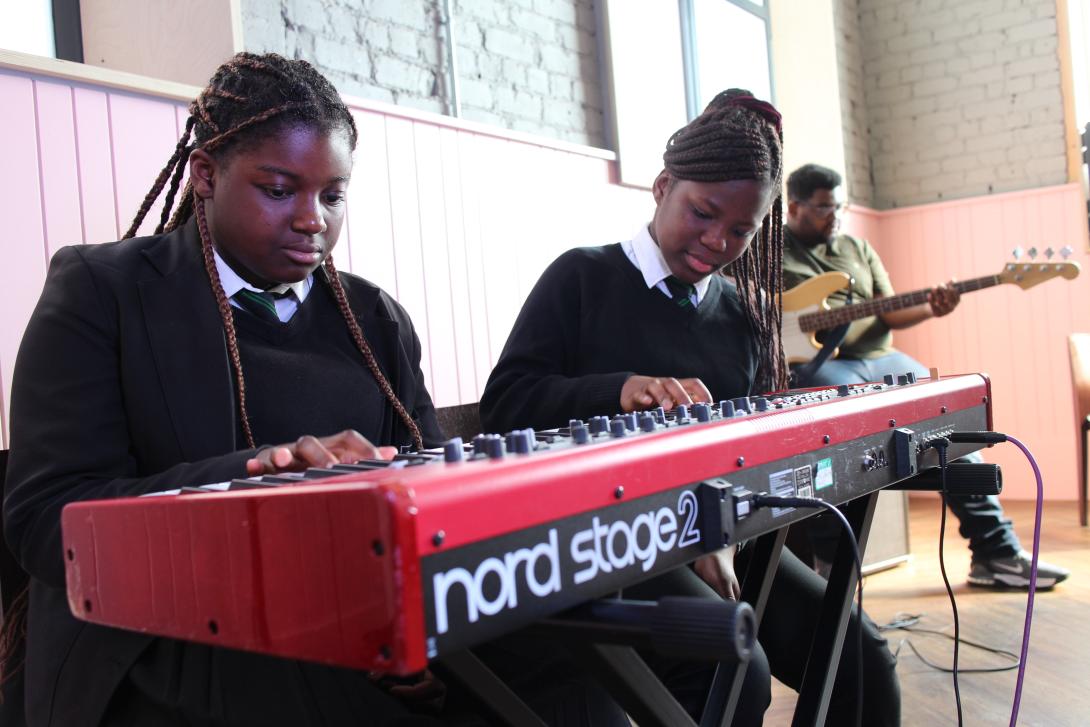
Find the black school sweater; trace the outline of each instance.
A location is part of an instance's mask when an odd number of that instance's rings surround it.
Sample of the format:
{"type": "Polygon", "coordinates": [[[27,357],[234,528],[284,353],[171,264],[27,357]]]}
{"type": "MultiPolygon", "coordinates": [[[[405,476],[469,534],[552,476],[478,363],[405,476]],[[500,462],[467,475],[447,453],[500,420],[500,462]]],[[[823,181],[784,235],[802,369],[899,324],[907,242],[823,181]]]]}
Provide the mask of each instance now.
{"type": "Polygon", "coordinates": [[[742,310],[734,285],[719,275],[712,276],[708,291],[697,308],[682,308],[656,288],[648,288],[640,272],[626,256],[620,243],[599,247],[573,249],[563,254],[546,269],[523,306],[497,364],[488,381],[479,406],[485,431],[503,432],[520,427],[546,428],[566,425],[569,419],[614,414],[620,409],[620,392],[627,377],[635,375],[702,379],[716,400],[749,395],[757,369],[757,344],[742,310]]]}
{"type": "MultiPolygon", "coordinates": [[[[247,407],[255,440],[259,445],[292,442],[306,434],[322,437],[353,428],[374,444],[399,446],[411,443],[411,435],[381,391],[355,344],[327,283],[316,275],[314,287],[289,321],[283,323],[267,322],[235,308],[235,321],[247,395],[247,407]]],[[[393,363],[397,354],[389,345],[398,339],[374,335],[367,320],[360,323],[378,363],[396,392],[406,390],[391,373],[403,368],[393,363]]],[[[419,399],[401,401],[420,426],[426,446],[436,446],[441,439],[427,393],[419,392],[419,399]]],[[[381,295],[375,311],[380,311],[386,302],[381,295]]],[[[239,441],[243,441],[240,418],[239,441]]],[[[411,326],[405,316],[402,325],[411,326]]]]}

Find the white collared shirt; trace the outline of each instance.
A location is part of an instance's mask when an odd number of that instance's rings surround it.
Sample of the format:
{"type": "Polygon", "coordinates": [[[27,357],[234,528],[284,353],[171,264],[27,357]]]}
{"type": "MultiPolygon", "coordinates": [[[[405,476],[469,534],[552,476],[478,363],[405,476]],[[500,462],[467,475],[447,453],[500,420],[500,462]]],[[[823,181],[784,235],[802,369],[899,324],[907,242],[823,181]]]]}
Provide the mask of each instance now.
{"type": "MultiPolygon", "coordinates": [[[[621,243],[622,248],[628,258],[641,273],[648,288],[656,288],[669,298],[673,298],[664,281],[672,275],[659,247],[650,234],[649,225],[643,225],[632,239],[621,243]]],[[[710,275],[695,283],[695,296],[690,296],[694,306],[698,306],[707,292],[710,285],[710,275]]]]}
{"type": "Polygon", "coordinates": [[[217,251],[213,249],[215,263],[223,289],[231,305],[237,308],[242,308],[232,297],[243,288],[256,292],[264,292],[281,293],[289,291],[294,295],[286,295],[275,299],[276,312],[279,319],[283,322],[289,321],[308,294],[313,284],[313,275],[308,275],[305,279],[290,285],[284,284],[265,291],[251,285],[241,278],[222,258],[217,251]]]}

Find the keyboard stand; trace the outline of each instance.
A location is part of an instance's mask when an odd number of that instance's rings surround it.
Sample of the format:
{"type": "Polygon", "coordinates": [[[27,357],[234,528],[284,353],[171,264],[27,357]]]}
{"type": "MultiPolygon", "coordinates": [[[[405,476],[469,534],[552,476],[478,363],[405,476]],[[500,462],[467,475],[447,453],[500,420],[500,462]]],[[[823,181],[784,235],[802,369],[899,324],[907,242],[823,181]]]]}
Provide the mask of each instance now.
{"type": "MultiPolygon", "coordinates": [[[[854,559],[846,534],[841,534],[797,702],[792,727],[820,727],[825,721],[839,661],[846,637],[856,638],[846,632],[857,580],[854,559]]],[[[591,672],[640,727],[698,727],[632,646],[593,642],[593,638],[565,639],[565,644],[577,662],[591,672]]],[[[477,657],[467,650],[441,658],[436,664],[443,678],[456,680],[478,698],[503,724],[513,727],[542,727],[545,723],[477,657]]],[[[746,547],[754,549],[742,585],[742,600],[751,605],[760,623],[787,536],[786,526],[757,537],[746,547]]],[[[747,664],[722,664],[717,668],[699,727],[726,727],[731,724],[742,690],[747,664]]],[[[874,492],[843,505],[858,542],[861,555],[865,548],[879,492],[874,492]]],[[[548,631],[547,625],[533,628],[548,631]]]]}

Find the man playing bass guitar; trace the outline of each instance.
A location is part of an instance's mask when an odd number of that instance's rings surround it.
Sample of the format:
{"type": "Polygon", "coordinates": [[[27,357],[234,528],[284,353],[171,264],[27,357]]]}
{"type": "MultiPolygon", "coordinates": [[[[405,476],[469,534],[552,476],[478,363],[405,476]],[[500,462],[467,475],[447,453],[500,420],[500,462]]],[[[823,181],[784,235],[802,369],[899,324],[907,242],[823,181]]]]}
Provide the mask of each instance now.
{"type": "MultiPolygon", "coordinates": [[[[783,284],[785,291],[820,275],[839,272],[851,277],[851,294],[857,304],[895,294],[887,272],[875,250],[866,241],[839,232],[841,213],[845,205],[840,173],[815,164],[806,164],[792,173],[787,179],[788,207],[784,231],[783,284]]],[[[952,285],[940,285],[931,289],[921,304],[883,312],[851,322],[836,357],[826,361],[801,385],[822,386],[879,381],[887,374],[913,373],[926,378],[928,370],[912,357],[892,347],[892,332],[952,312],[961,297],[952,285]]],[[[949,496],[946,501],[960,523],[960,534],[969,540],[973,560],[967,581],[975,586],[1029,588],[1031,559],[1022,547],[996,496],[949,496]]],[[[837,533],[835,522],[820,523],[828,517],[812,518],[811,537],[817,561],[830,563],[837,533]]],[[[1038,561],[1037,589],[1049,589],[1071,574],[1065,568],[1038,561]]],[[[832,306],[847,303],[848,289],[841,289],[828,295],[832,306]]]]}

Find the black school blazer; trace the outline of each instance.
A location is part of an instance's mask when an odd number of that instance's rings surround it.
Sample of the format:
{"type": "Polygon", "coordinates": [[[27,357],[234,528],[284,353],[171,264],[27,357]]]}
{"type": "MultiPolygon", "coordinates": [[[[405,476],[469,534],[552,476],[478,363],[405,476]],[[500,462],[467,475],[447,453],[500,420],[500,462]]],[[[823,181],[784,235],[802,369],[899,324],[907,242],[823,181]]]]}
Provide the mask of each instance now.
{"type": "MultiPolygon", "coordinates": [[[[222,324],[202,261],[196,225],[192,221],[171,233],[100,245],[65,247],[52,258],[44,290],[28,324],[16,362],[11,403],[11,446],[4,511],[6,537],[14,554],[31,576],[26,683],[27,714],[30,725],[96,725],[118,685],[152,637],[88,624],[72,618],[66,600],[60,529],[60,509],[70,501],[142,494],[186,485],[224,481],[245,475],[245,462],[254,450],[239,448],[235,395],[222,324]]],[[[380,364],[402,402],[418,422],[429,447],[442,438],[420,368],[421,346],[406,311],[376,286],[360,278],[341,273],[347,295],[380,364]]],[[[404,426],[388,406],[380,445],[411,442],[404,426]]]]}

